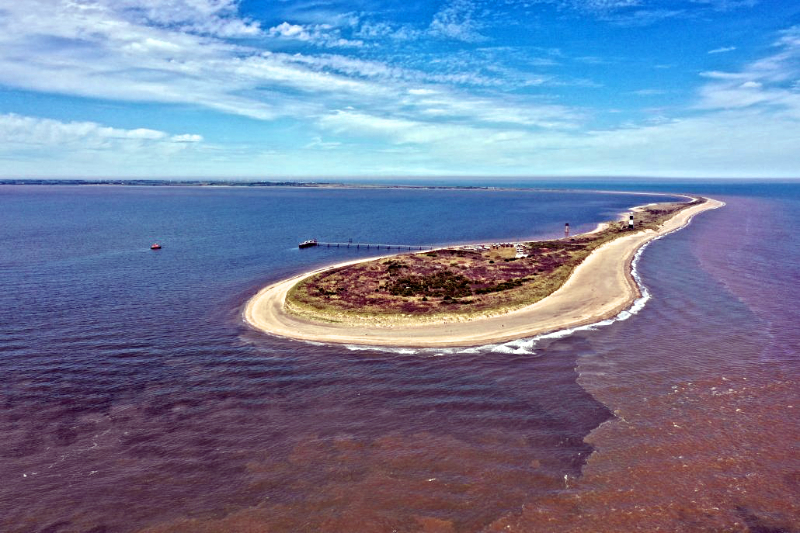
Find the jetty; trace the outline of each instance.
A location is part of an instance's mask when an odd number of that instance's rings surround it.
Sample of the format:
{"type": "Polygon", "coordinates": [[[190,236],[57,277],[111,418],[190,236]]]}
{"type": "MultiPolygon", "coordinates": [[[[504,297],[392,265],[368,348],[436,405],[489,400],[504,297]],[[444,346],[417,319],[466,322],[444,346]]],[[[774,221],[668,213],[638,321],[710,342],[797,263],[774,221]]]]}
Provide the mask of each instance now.
{"type": "Polygon", "coordinates": [[[356,243],[351,241],[345,242],[304,241],[300,247],[303,248],[318,246],[316,247],[339,248],[352,248],[359,249],[363,248],[367,249],[406,250],[410,251],[419,250],[434,250],[433,246],[398,244],[364,243],[356,243]]]}

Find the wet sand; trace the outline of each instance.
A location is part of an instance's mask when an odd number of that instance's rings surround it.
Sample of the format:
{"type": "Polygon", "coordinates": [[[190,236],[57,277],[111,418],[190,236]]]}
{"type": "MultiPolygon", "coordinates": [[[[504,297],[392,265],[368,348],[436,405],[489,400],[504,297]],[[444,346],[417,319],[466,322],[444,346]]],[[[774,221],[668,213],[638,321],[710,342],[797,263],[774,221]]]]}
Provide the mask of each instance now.
{"type": "Polygon", "coordinates": [[[354,326],[309,321],[288,313],[285,308],[286,294],[298,282],[321,271],[375,259],[351,261],[308,272],[266,287],[257,293],[247,304],[244,313],[245,320],[253,327],[266,333],[302,340],[318,342],[382,346],[437,347],[452,347],[475,346],[507,341],[590,324],[612,317],[629,307],[640,294],[631,274],[630,264],[637,251],[646,243],[660,236],[682,228],[698,213],[723,206],[724,202],[708,199],[705,203],[682,210],[664,223],[657,231],[647,230],[618,238],[594,251],[573,273],[564,285],[550,296],[530,306],[497,316],[467,320],[459,322],[381,327],[372,325],[354,326]]]}

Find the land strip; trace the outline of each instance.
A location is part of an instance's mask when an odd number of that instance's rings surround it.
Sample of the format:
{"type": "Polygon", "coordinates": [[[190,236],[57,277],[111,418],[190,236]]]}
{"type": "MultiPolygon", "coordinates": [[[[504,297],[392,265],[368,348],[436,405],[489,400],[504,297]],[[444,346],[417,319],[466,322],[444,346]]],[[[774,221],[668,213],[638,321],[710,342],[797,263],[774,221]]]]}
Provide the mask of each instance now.
{"type": "Polygon", "coordinates": [[[468,346],[499,342],[592,323],[613,316],[629,306],[638,295],[638,289],[630,274],[630,261],[641,246],[654,238],[682,227],[697,213],[724,205],[712,199],[698,200],[686,205],[660,204],[644,206],[637,211],[638,225],[635,231],[626,231],[619,222],[613,222],[598,231],[564,240],[533,242],[512,249],[515,261],[509,261],[510,247],[467,250],[450,249],[437,251],[436,255],[408,254],[379,259],[352,261],[300,275],[265,288],[246,304],[245,319],[254,327],[268,333],[299,339],[324,342],[425,347],[468,346]]]}

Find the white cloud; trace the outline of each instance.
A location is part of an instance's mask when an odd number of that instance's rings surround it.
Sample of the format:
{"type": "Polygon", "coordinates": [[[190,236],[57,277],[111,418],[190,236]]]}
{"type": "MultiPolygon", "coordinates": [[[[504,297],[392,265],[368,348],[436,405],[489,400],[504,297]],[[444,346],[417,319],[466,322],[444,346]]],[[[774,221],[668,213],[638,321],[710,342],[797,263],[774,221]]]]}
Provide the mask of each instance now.
{"type": "Polygon", "coordinates": [[[706,5],[717,11],[728,11],[739,8],[752,7],[759,3],[759,0],[691,0],[693,3],[706,5]]]}
{"type": "MultiPolygon", "coordinates": [[[[573,10],[591,15],[603,21],[622,26],[645,26],[667,19],[695,17],[698,13],[713,11],[729,11],[739,8],[751,7],[757,4],[759,0],[689,0],[689,4],[677,2],[661,2],[650,0],[526,0],[525,4],[551,4],[562,10],[566,9],[573,10]]],[[[519,0],[505,0],[509,3],[513,3],[519,0]]]]}
{"type": "Polygon", "coordinates": [[[708,78],[723,80],[742,80],[748,78],[748,74],[742,73],[734,73],[718,71],[706,71],[700,73],[700,76],[708,78]]]}
{"type": "Polygon", "coordinates": [[[665,20],[679,18],[686,16],[686,11],[679,9],[641,9],[626,13],[616,13],[604,15],[602,18],[611,23],[622,26],[647,26],[665,20]]]}
{"type": "Polygon", "coordinates": [[[574,6],[587,10],[596,11],[606,11],[624,8],[635,7],[641,6],[642,4],[641,0],[572,0],[570,3],[574,6]]]}
{"type": "Polygon", "coordinates": [[[788,117],[776,119],[771,113],[753,110],[736,110],[719,112],[680,120],[659,119],[650,124],[591,131],[587,133],[553,130],[537,132],[474,127],[470,125],[440,125],[365,115],[354,111],[343,111],[325,118],[322,123],[328,131],[369,139],[388,140],[407,149],[382,157],[367,158],[377,167],[393,165],[398,166],[414,164],[443,173],[469,175],[636,175],[701,177],[706,176],[744,177],[749,176],[796,176],[800,163],[800,129],[797,121],[788,117]],[[768,169],[763,163],[769,161],[768,169]]]}
{"type": "Polygon", "coordinates": [[[488,12],[479,12],[475,2],[471,0],[448,0],[433,16],[431,22],[427,28],[419,28],[407,23],[398,23],[382,21],[362,21],[354,35],[360,38],[367,39],[390,39],[398,41],[404,41],[415,40],[430,37],[449,39],[475,44],[489,39],[480,33],[484,26],[483,19],[488,16],[488,12]]]}
{"type": "MultiPolygon", "coordinates": [[[[707,81],[701,86],[695,114],[681,119],[657,116],[640,123],[585,132],[569,128],[581,120],[574,110],[553,106],[549,111],[554,127],[547,128],[547,110],[539,108],[539,115],[517,116],[517,107],[510,114],[487,105],[478,98],[452,98],[446,91],[408,90],[415,100],[406,107],[419,108],[415,115],[403,118],[369,115],[356,111],[338,112],[321,120],[322,127],[339,134],[353,137],[378,138],[409,149],[415,164],[465,174],[477,174],[622,175],[685,176],[796,176],[800,165],[800,98],[797,85],[800,74],[800,29],[792,28],[780,34],[772,54],[752,62],[735,72],[710,71],[701,74],[707,81]],[[425,121],[424,117],[457,116],[461,111],[473,117],[485,109],[489,115],[476,120],[443,124],[425,121]],[[512,127],[512,120],[524,121],[526,127],[512,127]]],[[[644,95],[664,94],[664,89],[645,89],[637,92],[644,95]]]]}
{"type": "MultiPolygon", "coordinates": [[[[291,55],[263,53],[259,50],[232,44],[215,36],[199,35],[185,30],[192,17],[162,16],[162,21],[184,21],[177,27],[165,23],[158,25],[142,13],[159,3],[155,0],[127,0],[118,6],[89,0],[80,3],[68,1],[31,0],[24,3],[9,4],[0,20],[0,84],[29,90],[130,101],[161,102],[196,105],[265,120],[281,116],[303,116],[325,106],[320,99],[305,98],[296,91],[326,94],[360,95],[381,91],[380,86],[324,72],[290,60],[291,55]],[[138,2],[144,7],[137,10],[130,7],[138,2]]],[[[236,4],[220,1],[213,5],[228,9],[236,4]]],[[[171,6],[174,0],[161,0],[161,4],[171,6]]],[[[201,7],[211,0],[196,0],[201,7]]],[[[234,20],[231,13],[226,21],[234,20]]]]}
{"type": "Polygon", "coordinates": [[[209,154],[214,152],[214,147],[206,145],[201,135],[188,133],[172,135],[166,132],[147,128],[116,128],[89,121],[65,122],[51,119],[13,114],[0,114],[0,157],[4,175],[26,177],[54,177],[58,176],[77,177],[154,177],[166,175],[186,176],[193,172],[202,173],[202,169],[209,165],[209,154]]]}
{"type": "Polygon", "coordinates": [[[165,132],[146,128],[126,129],[110,127],[93,122],[82,121],[64,122],[51,119],[3,113],[0,117],[0,153],[12,153],[20,151],[45,150],[49,153],[58,152],[65,154],[93,151],[150,151],[161,147],[173,151],[185,143],[198,143],[203,140],[202,136],[195,134],[170,135],[165,132]]]}
{"type": "Polygon", "coordinates": [[[663,95],[668,93],[668,91],[661,89],[643,89],[639,90],[632,91],[632,94],[635,94],[639,96],[654,96],[663,95]]]}
{"type": "Polygon", "coordinates": [[[382,21],[378,22],[365,21],[360,26],[353,36],[365,39],[378,39],[389,38],[398,41],[407,41],[417,39],[425,35],[425,32],[408,24],[400,24],[390,23],[382,21]]]}
{"type": "Polygon", "coordinates": [[[361,47],[364,43],[360,40],[353,40],[342,38],[340,31],[336,28],[328,24],[304,25],[291,24],[287,22],[284,22],[269,29],[267,33],[270,37],[299,41],[319,46],[328,47],[361,47]]]}
{"type": "MultiPolygon", "coordinates": [[[[562,9],[572,9],[580,11],[601,14],[621,9],[639,7],[643,4],[642,0],[529,0],[525,3],[536,4],[550,4],[562,9]]],[[[507,3],[513,3],[518,0],[506,0],[507,3]]]]}
{"type": "Polygon", "coordinates": [[[258,22],[238,17],[238,0],[95,0],[91,2],[76,3],[79,9],[90,10],[98,8],[115,12],[134,22],[174,28],[187,32],[225,37],[251,37],[262,33],[258,22]]]}
{"type": "MultiPolygon", "coordinates": [[[[296,151],[223,152],[211,160],[184,156],[179,167],[164,167],[164,163],[192,153],[183,151],[182,135],[171,135],[153,130],[129,130],[110,128],[94,123],[64,123],[42,119],[0,115],[0,142],[5,149],[0,154],[8,162],[7,154],[22,148],[8,145],[9,140],[23,141],[27,148],[62,149],[56,175],[102,175],[103,168],[124,168],[133,175],[145,175],[149,165],[158,174],[196,175],[225,173],[232,165],[255,175],[320,175],[365,174],[564,175],[742,176],[772,175],[792,176],[800,166],[800,129],[797,120],[776,117],[765,110],[747,109],[717,112],[680,120],[661,120],[654,124],[597,130],[586,133],[563,130],[512,130],[496,127],[478,127],[468,124],[436,124],[406,119],[369,115],[353,109],[334,112],[322,118],[319,125],[327,132],[351,139],[347,144],[315,135],[296,151]],[[326,153],[321,159],[310,156],[310,150],[326,153]]],[[[22,175],[25,169],[41,169],[41,163],[28,165],[23,161],[6,168],[22,175]]]]}
{"type": "Polygon", "coordinates": [[[800,152],[794,149],[800,142],[800,129],[796,120],[789,117],[777,117],[768,112],[752,110],[735,110],[718,112],[696,117],[670,121],[653,125],[592,132],[583,148],[577,143],[575,156],[587,163],[582,170],[595,173],[599,170],[608,174],[648,174],[660,176],[732,176],[736,177],[757,176],[796,176],[800,163],[800,152]]]}
{"type": "Polygon", "coordinates": [[[432,35],[467,42],[480,42],[488,39],[479,32],[482,27],[475,13],[477,7],[469,0],[452,0],[435,14],[428,30],[432,35]]]}
{"type": "Polygon", "coordinates": [[[443,91],[435,93],[421,93],[413,94],[403,100],[404,107],[414,111],[420,116],[444,116],[460,122],[490,125],[506,124],[506,126],[565,129],[573,129],[584,117],[578,112],[565,106],[540,103],[536,105],[508,96],[503,100],[477,97],[443,91]]]}
{"type": "MultiPolygon", "coordinates": [[[[24,2],[7,3],[0,21],[0,84],[37,91],[124,100],[199,104],[222,109],[250,109],[249,115],[270,116],[272,107],[252,102],[247,104],[234,92],[243,86],[226,73],[228,61],[240,58],[240,48],[226,43],[213,36],[193,33],[197,25],[215,21],[214,17],[200,20],[198,12],[183,12],[181,6],[189,3],[170,0],[126,0],[117,4],[98,0],[83,2],[31,0],[24,2]],[[149,14],[157,5],[176,6],[174,15],[167,9],[155,23],[149,14]]],[[[219,9],[231,3],[198,0],[190,5],[219,9]]],[[[234,19],[216,19],[232,23],[234,19]]]]}
{"type": "MultiPolygon", "coordinates": [[[[386,110],[396,104],[409,85],[442,84],[493,86],[499,81],[470,72],[451,71],[438,73],[395,67],[383,62],[326,54],[318,55],[271,53],[229,42],[207,29],[201,31],[202,22],[215,21],[214,26],[255,28],[254,24],[238,17],[234,0],[101,0],[31,0],[6,4],[0,23],[0,84],[27,90],[137,102],[159,102],[194,105],[268,121],[283,116],[311,120],[349,104],[386,110]]],[[[321,25],[302,26],[283,23],[260,33],[266,39],[272,34],[299,39],[317,39],[316,31],[336,29],[321,25]]],[[[500,104],[489,98],[489,106],[500,104]]]]}
{"type": "Polygon", "coordinates": [[[700,88],[700,101],[696,107],[702,109],[729,109],[746,108],[754,106],[769,107],[778,118],[782,116],[800,118],[800,95],[790,85],[800,77],[800,26],[796,26],[780,33],[779,39],[774,43],[775,53],[752,62],[736,72],[724,72],[714,71],[700,73],[711,81],[700,88]]]}
{"type": "Polygon", "coordinates": [[[729,52],[734,51],[738,48],[734,46],[729,46],[727,47],[722,47],[714,49],[711,50],[706,53],[711,54],[716,54],[725,53],[729,52]]]}
{"type": "Polygon", "coordinates": [[[186,143],[198,143],[204,140],[202,136],[197,134],[181,134],[179,135],[175,135],[170,138],[171,142],[186,143]]]}
{"type": "Polygon", "coordinates": [[[311,36],[307,29],[300,25],[295,25],[284,22],[277,26],[273,27],[268,30],[269,35],[287,38],[293,38],[305,41],[311,41],[311,36]]]}
{"type": "Polygon", "coordinates": [[[408,83],[451,84],[481,86],[496,86],[505,84],[500,80],[469,72],[436,73],[395,66],[379,61],[359,59],[347,56],[332,54],[324,54],[310,55],[298,53],[289,55],[282,55],[283,60],[288,63],[306,66],[316,71],[332,72],[350,77],[365,78],[383,82],[390,81],[402,91],[402,83],[408,83]]]}
{"type": "MultiPolygon", "coordinates": [[[[452,85],[487,83],[480,76],[456,71],[433,73],[393,66],[386,63],[330,54],[313,55],[264,52],[234,44],[210,35],[200,35],[170,26],[166,19],[186,27],[191,17],[166,16],[159,25],[141,22],[144,15],[87,0],[82,5],[64,0],[44,9],[49,0],[32,0],[26,5],[12,4],[0,20],[0,83],[29,90],[139,102],[162,102],[199,106],[267,121],[282,116],[330,129],[339,117],[337,129],[345,136],[356,130],[343,126],[372,118],[373,130],[384,124],[406,132],[403,142],[462,134],[467,123],[512,129],[502,135],[518,135],[513,130],[529,128],[574,128],[582,116],[568,107],[542,103],[541,98],[499,94],[476,97],[452,85]],[[358,116],[347,108],[358,108],[358,116]],[[49,12],[49,16],[30,15],[49,12]]],[[[167,135],[158,132],[160,146],[177,149],[199,143],[201,137],[194,134],[167,135]]],[[[89,149],[113,142],[101,135],[93,125],[94,134],[72,138],[89,149]]],[[[74,131],[76,127],[41,122],[53,131],[74,131]]],[[[306,30],[285,25],[278,32],[299,35],[306,30]]],[[[329,141],[325,145],[328,150],[337,149],[339,145],[329,141]]],[[[133,150],[137,146],[129,139],[124,149],[133,150]]],[[[141,0],[146,7],[155,5],[156,0],[141,0]]],[[[388,136],[389,143],[399,138],[388,136]]],[[[135,0],[126,0],[127,7],[135,0]]]]}
{"type": "MultiPolygon", "coordinates": [[[[426,169],[445,173],[588,174],[650,173],[663,175],[730,174],[732,168],[750,175],[765,171],[760,165],[769,158],[771,170],[784,175],[800,167],[797,152],[800,111],[800,28],[781,32],[770,54],[737,70],[703,72],[696,105],[682,121],[659,115],[638,123],[585,132],[591,111],[560,104],[553,96],[520,88],[561,84],[559,77],[512,70],[510,66],[530,57],[531,49],[515,54],[513,47],[446,46],[466,50],[418,56],[416,51],[381,62],[376,45],[364,46],[361,58],[330,53],[276,53],[231,38],[256,37],[259,46],[280,45],[284,50],[301,43],[332,48],[342,36],[450,39],[473,43],[484,39],[484,15],[477,2],[450,0],[434,17],[430,27],[419,29],[400,24],[366,24],[355,17],[347,28],[319,20],[301,24],[282,23],[266,29],[240,16],[235,0],[29,0],[23,3],[0,0],[0,84],[29,90],[127,101],[184,104],[266,121],[285,116],[304,125],[295,147],[281,149],[251,145],[208,146],[201,135],[144,128],[122,130],[93,122],[66,122],[15,115],[0,115],[0,154],[6,163],[25,157],[71,162],[64,169],[115,168],[135,163],[137,170],[161,162],[174,153],[184,176],[193,170],[227,172],[231,161],[256,173],[278,168],[296,169],[295,173],[349,174],[356,160],[360,171],[426,169]],[[308,152],[325,150],[324,161],[310,162],[308,152]]],[[[583,3],[582,9],[613,14],[640,9],[638,2],[596,0],[583,3]]],[[[664,94],[662,87],[633,91],[642,96],[664,94]]],[[[567,61],[557,50],[546,55],[567,61]]]]}

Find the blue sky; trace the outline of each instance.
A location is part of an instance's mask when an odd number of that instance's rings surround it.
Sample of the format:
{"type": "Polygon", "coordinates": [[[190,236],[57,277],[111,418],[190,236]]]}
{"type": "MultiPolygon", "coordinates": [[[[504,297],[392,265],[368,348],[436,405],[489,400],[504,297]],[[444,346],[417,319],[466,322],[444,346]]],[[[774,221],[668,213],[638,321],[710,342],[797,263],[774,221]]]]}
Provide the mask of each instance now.
{"type": "Polygon", "coordinates": [[[143,177],[302,178],[452,176],[575,176],[800,177],[800,2],[783,0],[390,0],[0,0],[0,177],[143,177]]]}

